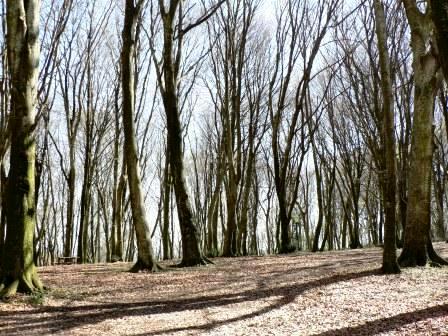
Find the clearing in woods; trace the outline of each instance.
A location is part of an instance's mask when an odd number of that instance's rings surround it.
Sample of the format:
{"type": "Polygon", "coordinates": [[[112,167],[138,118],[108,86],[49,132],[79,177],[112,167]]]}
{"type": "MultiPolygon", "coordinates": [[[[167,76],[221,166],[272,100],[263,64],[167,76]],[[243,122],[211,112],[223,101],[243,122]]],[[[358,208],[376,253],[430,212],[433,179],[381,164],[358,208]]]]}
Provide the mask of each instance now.
{"type": "MultiPolygon", "coordinates": [[[[381,248],[319,253],[300,253],[282,256],[231,258],[217,258],[212,266],[181,269],[172,269],[156,274],[132,274],[125,271],[132,265],[126,263],[83,265],[61,265],[39,268],[40,275],[49,289],[45,295],[19,296],[10,302],[0,303],[0,335],[262,335],[448,335],[448,268],[422,267],[404,270],[400,275],[378,275],[381,259],[381,248]]],[[[448,258],[448,244],[440,243],[434,245],[444,258],[448,258]]]]}

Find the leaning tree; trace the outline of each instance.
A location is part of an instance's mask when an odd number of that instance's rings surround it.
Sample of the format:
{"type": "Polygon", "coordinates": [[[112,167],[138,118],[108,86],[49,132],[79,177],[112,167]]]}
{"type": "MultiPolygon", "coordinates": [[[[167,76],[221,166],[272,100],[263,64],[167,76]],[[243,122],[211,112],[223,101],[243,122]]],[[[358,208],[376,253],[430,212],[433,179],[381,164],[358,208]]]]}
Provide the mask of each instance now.
{"type": "Polygon", "coordinates": [[[123,41],[121,56],[122,87],[123,93],[123,115],[125,158],[128,175],[132,215],[137,240],[138,260],[131,270],[135,272],[142,270],[157,271],[159,267],[155,260],[151,240],[148,224],[146,220],[139,173],[139,165],[135,135],[134,116],[135,105],[134,98],[135,97],[134,90],[135,85],[134,63],[136,32],[136,28],[144,0],[139,0],[136,4],[134,0],[126,0],[124,24],[122,35],[123,41]]]}

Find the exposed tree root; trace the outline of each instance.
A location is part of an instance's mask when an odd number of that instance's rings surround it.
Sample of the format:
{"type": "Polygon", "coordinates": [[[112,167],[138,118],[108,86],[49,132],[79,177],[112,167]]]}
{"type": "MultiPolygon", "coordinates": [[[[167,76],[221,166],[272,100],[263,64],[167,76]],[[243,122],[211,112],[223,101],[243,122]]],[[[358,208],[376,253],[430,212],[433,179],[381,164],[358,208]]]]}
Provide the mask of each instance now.
{"type": "Polygon", "coordinates": [[[441,265],[448,266],[448,261],[439,256],[433,247],[432,243],[429,238],[425,248],[424,253],[418,253],[412,249],[403,249],[402,253],[398,259],[398,261],[401,267],[408,267],[425,266],[429,261],[436,264],[441,265]]]}
{"type": "Polygon", "coordinates": [[[17,293],[21,293],[28,294],[38,291],[42,291],[44,288],[36,271],[34,271],[29,274],[23,274],[18,277],[13,278],[8,276],[4,277],[0,285],[0,298],[4,299],[8,299],[9,297],[13,296],[17,293]]]}
{"type": "Polygon", "coordinates": [[[147,263],[144,262],[139,258],[136,263],[132,266],[129,272],[133,273],[144,272],[154,273],[157,272],[164,270],[164,268],[160,265],[154,261],[147,263]]]}
{"type": "Polygon", "coordinates": [[[427,262],[427,257],[426,253],[416,253],[416,251],[412,249],[408,249],[404,248],[398,259],[398,262],[401,267],[408,267],[425,266],[427,262]]]}
{"type": "Polygon", "coordinates": [[[434,249],[431,240],[429,240],[429,242],[427,245],[427,251],[429,259],[433,262],[439,264],[439,265],[448,266],[448,261],[438,255],[436,251],[434,249]]]}

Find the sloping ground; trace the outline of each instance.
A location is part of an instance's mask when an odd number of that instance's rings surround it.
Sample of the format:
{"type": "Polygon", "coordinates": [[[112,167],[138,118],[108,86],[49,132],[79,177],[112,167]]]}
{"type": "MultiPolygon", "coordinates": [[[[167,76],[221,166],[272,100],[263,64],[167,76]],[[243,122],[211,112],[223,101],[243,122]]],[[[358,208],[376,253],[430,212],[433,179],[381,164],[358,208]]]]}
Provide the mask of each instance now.
{"type": "MultiPolygon", "coordinates": [[[[448,268],[425,268],[405,269],[402,274],[385,276],[377,274],[381,259],[381,250],[376,248],[360,250],[313,254],[304,253],[277,257],[252,257],[228,259],[218,258],[213,266],[185,269],[173,269],[157,274],[132,274],[125,272],[130,264],[71,265],[40,268],[41,277],[50,290],[45,297],[20,297],[13,302],[0,304],[0,335],[252,335],[448,335],[448,268]]],[[[435,244],[442,256],[448,257],[448,244],[435,244]]]]}

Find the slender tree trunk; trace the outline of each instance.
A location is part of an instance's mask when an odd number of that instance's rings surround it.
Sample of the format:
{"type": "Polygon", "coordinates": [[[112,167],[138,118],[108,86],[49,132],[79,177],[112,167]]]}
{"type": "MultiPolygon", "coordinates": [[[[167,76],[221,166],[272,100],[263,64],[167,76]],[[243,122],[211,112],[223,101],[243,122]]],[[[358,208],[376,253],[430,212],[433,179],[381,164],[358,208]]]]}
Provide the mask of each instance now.
{"type": "Polygon", "coordinates": [[[157,271],[159,267],[154,258],[152,244],[148,224],[145,215],[145,211],[141,188],[137,147],[135,136],[134,115],[135,105],[134,58],[136,27],[141,8],[143,1],[139,0],[137,5],[134,5],[134,0],[126,0],[124,24],[122,33],[123,43],[121,54],[122,86],[124,138],[125,139],[124,152],[128,175],[128,182],[130,193],[132,215],[132,219],[137,239],[138,259],[136,263],[130,270],[136,272],[143,270],[152,271],[157,271]]]}
{"type": "Polygon", "coordinates": [[[164,172],[163,183],[163,210],[162,233],[163,260],[168,260],[173,258],[170,252],[171,252],[170,245],[170,220],[169,216],[170,208],[170,196],[172,191],[172,187],[170,181],[169,155],[169,151],[166,151],[164,172]]]}
{"type": "Polygon", "coordinates": [[[7,182],[7,178],[3,161],[2,159],[0,162],[0,220],[0,263],[3,255],[5,239],[6,231],[6,211],[7,205],[6,201],[7,197],[7,188],[6,190],[7,182]]]}
{"type": "MultiPolygon", "coordinates": [[[[324,209],[323,200],[322,181],[321,170],[318,164],[317,154],[316,152],[317,150],[313,140],[312,139],[313,155],[313,160],[315,171],[316,185],[316,189],[318,204],[318,217],[314,237],[313,241],[312,252],[317,252],[319,249],[319,244],[320,234],[322,229],[323,223],[323,217],[324,209]]],[[[324,244],[321,245],[324,246],[324,244]]]]}
{"type": "Polygon", "coordinates": [[[7,49],[11,80],[11,109],[10,127],[11,133],[10,170],[8,178],[7,193],[8,197],[6,238],[4,248],[8,255],[3,255],[1,262],[1,272],[0,297],[7,297],[18,292],[29,292],[42,289],[42,284],[37,273],[33,258],[33,237],[36,220],[35,197],[35,110],[37,101],[36,92],[40,52],[39,38],[40,0],[8,0],[6,9],[7,13],[7,49]]]}
{"type": "Polygon", "coordinates": [[[117,193],[117,203],[115,220],[116,232],[116,241],[114,253],[118,261],[123,261],[123,233],[124,217],[126,201],[126,187],[127,183],[126,172],[126,158],[124,155],[123,160],[122,171],[120,176],[117,193]]]}
{"type": "Polygon", "coordinates": [[[440,240],[445,240],[444,214],[445,192],[445,176],[441,169],[442,163],[440,160],[440,151],[435,151],[435,156],[437,156],[433,165],[432,181],[434,188],[435,212],[437,216],[433,221],[433,231],[435,239],[440,240]]]}
{"type": "Polygon", "coordinates": [[[219,207],[220,196],[221,192],[222,183],[224,176],[223,168],[222,167],[223,163],[222,152],[218,154],[216,172],[216,182],[209,205],[207,212],[207,225],[208,229],[207,242],[207,255],[214,257],[219,254],[218,247],[218,235],[217,231],[218,227],[219,207]]]}
{"type": "Polygon", "coordinates": [[[394,115],[394,107],[392,87],[392,77],[390,69],[390,60],[387,45],[386,20],[383,6],[380,0],[375,0],[374,5],[374,9],[376,21],[376,32],[378,41],[381,73],[381,84],[383,99],[383,132],[386,175],[385,174],[384,187],[385,229],[382,267],[382,271],[387,274],[394,273],[399,273],[400,271],[397,261],[396,250],[396,187],[395,162],[395,138],[394,115]]]}
{"type": "Polygon", "coordinates": [[[254,192],[253,208],[252,221],[252,234],[250,248],[250,253],[253,254],[258,255],[259,253],[257,232],[258,224],[258,216],[260,197],[260,188],[259,184],[258,175],[256,171],[254,171],[254,175],[252,180],[254,192]]]}
{"type": "Polygon", "coordinates": [[[91,164],[90,145],[88,140],[86,146],[86,155],[84,165],[84,170],[83,183],[81,193],[81,200],[80,205],[81,209],[80,214],[80,221],[78,231],[78,243],[77,256],[80,263],[84,263],[87,262],[87,249],[88,227],[89,221],[90,197],[90,162],[91,164]]]}
{"type": "Polygon", "coordinates": [[[241,209],[240,228],[238,233],[239,237],[239,244],[238,249],[240,254],[244,256],[248,255],[247,245],[248,227],[248,218],[249,206],[251,187],[253,183],[253,177],[255,173],[253,169],[253,162],[255,158],[255,154],[250,150],[247,166],[242,194],[242,204],[241,209]]]}
{"type": "MultiPolygon", "coordinates": [[[[200,246],[198,230],[193,222],[192,211],[189,196],[187,192],[184,174],[182,143],[182,132],[178,102],[177,89],[177,70],[180,59],[173,60],[173,44],[175,40],[174,29],[174,21],[176,16],[176,12],[180,5],[178,0],[171,0],[168,11],[165,10],[163,2],[160,3],[164,32],[163,57],[163,71],[164,87],[160,86],[167,122],[167,143],[169,154],[169,162],[176,201],[182,241],[182,260],[179,266],[188,266],[203,265],[207,264],[207,260],[203,255],[200,246]]],[[[182,47],[182,36],[175,37],[179,43],[177,55],[180,57],[180,50],[182,47]]]]}
{"type": "MultiPolygon", "coordinates": [[[[116,257],[117,237],[117,224],[118,220],[117,217],[120,210],[120,214],[122,205],[120,201],[119,194],[119,183],[120,185],[119,175],[118,170],[119,172],[120,146],[120,115],[119,102],[120,86],[116,85],[115,89],[114,106],[115,117],[114,128],[114,151],[113,174],[113,186],[112,209],[112,218],[110,238],[110,250],[109,261],[115,261],[116,257]]],[[[122,166],[125,166],[124,162],[122,166]]],[[[121,217],[119,220],[121,221],[121,217]]]]}
{"type": "Polygon", "coordinates": [[[70,165],[67,182],[68,186],[68,200],[67,209],[66,228],[65,232],[64,253],[64,257],[70,257],[72,252],[73,242],[73,229],[74,215],[74,211],[75,201],[74,203],[75,195],[75,178],[76,176],[75,163],[74,146],[70,146],[70,151],[69,155],[70,159],[70,165]]]}

